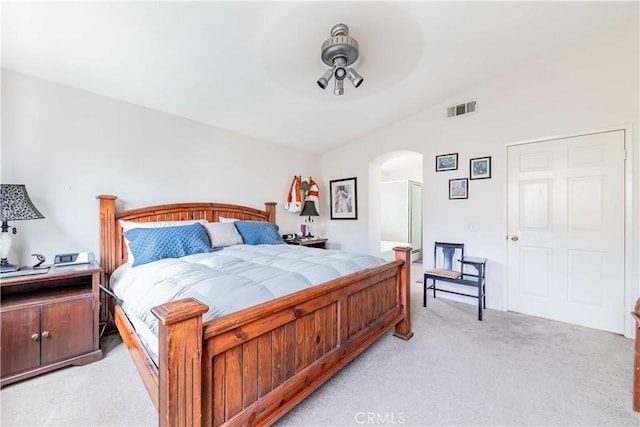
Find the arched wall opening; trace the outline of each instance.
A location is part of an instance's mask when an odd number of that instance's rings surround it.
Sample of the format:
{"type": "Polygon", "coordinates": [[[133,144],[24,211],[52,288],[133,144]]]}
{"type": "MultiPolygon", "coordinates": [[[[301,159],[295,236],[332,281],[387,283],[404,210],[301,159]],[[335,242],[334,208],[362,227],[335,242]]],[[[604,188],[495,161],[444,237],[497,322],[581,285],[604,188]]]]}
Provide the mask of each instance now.
{"type": "Polygon", "coordinates": [[[369,209],[370,217],[368,245],[369,253],[388,259],[393,258],[393,246],[409,246],[413,247],[412,256],[412,262],[422,258],[422,240],[423,232],[422,209],[423,154],[412,151],[393,151],[379,156],[369,163],[369,209]]]}

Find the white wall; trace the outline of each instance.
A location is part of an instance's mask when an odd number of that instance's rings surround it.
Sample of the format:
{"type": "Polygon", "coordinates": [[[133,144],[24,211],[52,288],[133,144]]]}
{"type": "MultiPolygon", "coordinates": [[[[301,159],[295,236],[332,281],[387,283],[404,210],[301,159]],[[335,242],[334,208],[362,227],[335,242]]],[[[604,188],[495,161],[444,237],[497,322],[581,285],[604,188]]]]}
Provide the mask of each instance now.
{"type": "Polygon", "coordinates": [[[32,264],[31,253],[44,253],[51,262],[55,253],[98,250],[99,228],[97,194],[117,194],[119,209],[129,209],[146,205],[190,201],[213,201],[240,204],[262,209],[267,201],[278,201],[277,220],[283,233],[298,231],[301,218],[284,210],[284,201],[293,175],[310,175],[321,178],[319,157],[160,112],[9,71],[2,70],[2,118],[1,179],[3,183],[25,184],[34,203],[46,219],[18,222],[10,261],[22,265],[32,264]]]}
{"type": "Polygon", "coordinates": [[[409,198],[408,181],[394,181],[392,182],[381,182],[380,185],[381,214],[382,218],[381,229],[381,240],[400,242],[409,242],[409,198]]]}
{"type": "MultiPolygon", "coordinates": [[[[416,182],[421,183],[423,178],[423,167],[415,168],[411,167],[411,168],[391,170],[385,170],[381,171],[380,179],[382,182],[387,181],[409,180],[416,182]]],[[[418,156],[417,152],[415,155],[418,156]]]]}
{"type": "Polygon", "coordinates": [[[424,208],[424,247],[428,249],[436,240],[465,242],[466,254],[487,257],[487,304],[489,308],[505,309],[506,281],[506,144],[531,139],[575,133],[632,124],[633,176],[633,294],[636,298],[640,287],[638,277],[638,237],[639,211],[638,158],[639,110],[638,22],[637,17],[630,17],[629,23],[592,40],[584,40],[582,44],[564,55],[540,61],[509,75],[496,78],[406,119],[323,155],[323,176],[328,180],[358,176],[358,221],[326,221],[326,235],[335,246],[349,250],[375,253],[379,238],[379,219],[376,210],[377,200],[379,169],[392,150],[412,150],[424,154],[423,204],[424,208]],[[448,179],[468,176],[469,158],[492,155],[492,179],[470,181],[468,200],[448,200],[448,179]],[[444,119],[446,106],[470,100],[478,99],[478,113],[453,119],[444,119]],[[436,173],[433,166],[435,155],[459,152],[459,170],[436,173]],[[467,231],[475,226],[476,232],[467,231]]]}

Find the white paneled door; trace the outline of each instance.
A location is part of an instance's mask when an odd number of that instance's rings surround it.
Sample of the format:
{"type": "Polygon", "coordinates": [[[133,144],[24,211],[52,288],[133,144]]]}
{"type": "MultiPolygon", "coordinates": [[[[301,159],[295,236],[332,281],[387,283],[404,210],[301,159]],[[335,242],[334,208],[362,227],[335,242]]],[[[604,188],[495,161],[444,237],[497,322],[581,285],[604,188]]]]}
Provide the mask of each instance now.
{"type": "Polygon", "coordinates": [[[508,310],[619,333],[624,333],[624,208],[624,131],[620,130],[511,146],[508,150],[508,310]]]}

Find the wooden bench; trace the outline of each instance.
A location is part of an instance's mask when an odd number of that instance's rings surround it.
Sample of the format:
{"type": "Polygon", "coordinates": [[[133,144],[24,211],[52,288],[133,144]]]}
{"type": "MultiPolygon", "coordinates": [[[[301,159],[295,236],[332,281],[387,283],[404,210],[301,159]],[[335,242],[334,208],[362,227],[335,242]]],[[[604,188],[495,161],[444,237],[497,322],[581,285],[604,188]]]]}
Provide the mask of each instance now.
{"type": "Polygon", "coordinates": [[[464,244],[456,243],[435,242],[434,249],[434,268],[426,271],[425,270],[423,284],[423,307],[427,307],[427,291],[432,288],[434,298],[436,298],[436,291],[444,292],[478,299],[478,320],[482,322],[483,310],[486,306],[485,286],[486,258],[469,257],[464,255],[464,244]],[[454,291],[449,289],[438,288],[435,283],[438,281],[445,282],[474,287],[478,290],[473,294],[454,291]],[[460,267],[457,270],[453,268],[453,259],[456,257],[460,267]],[[465,272],[465,265],[475,269],[474,273],[465,272]],[[432,281],[432,285],[428,285],[428,280],[432,281]]]}

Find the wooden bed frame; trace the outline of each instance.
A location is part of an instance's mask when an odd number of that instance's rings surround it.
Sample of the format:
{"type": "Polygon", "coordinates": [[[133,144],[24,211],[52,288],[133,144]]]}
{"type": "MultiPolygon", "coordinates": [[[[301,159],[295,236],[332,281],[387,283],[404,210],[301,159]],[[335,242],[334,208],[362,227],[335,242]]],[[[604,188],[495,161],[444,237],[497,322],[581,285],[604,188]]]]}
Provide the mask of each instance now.
{"type": "MultiPolygon", "coordinates": [[[[394,248],[396,260],[371,268],[203,323],[202,316],[209,308],[192,298],[170,302],[153,308],[152,312],[159,320],[159,368],[154,364],[121,308],[115,303],[103,301],[103,305],[112,311],[113,319],[152,399],[159,412],[159,424],[165,426],[202,425],[265,425],[275,421],[363,351],[390,328],[395,325],[395,336],[408,340],[413,336],[410,323],[410,248],[394,248]]],[[[100,195],[100,260],[106,285],[112,272],[128,259],[119,219],[138,222],[198,219],[217,221],[221,217],[275,222],[275,203],[266,203],[265,211],[241,206],[215,203],[188,203],[163,205],[116,212],[115,196],[100,195]]]]}

